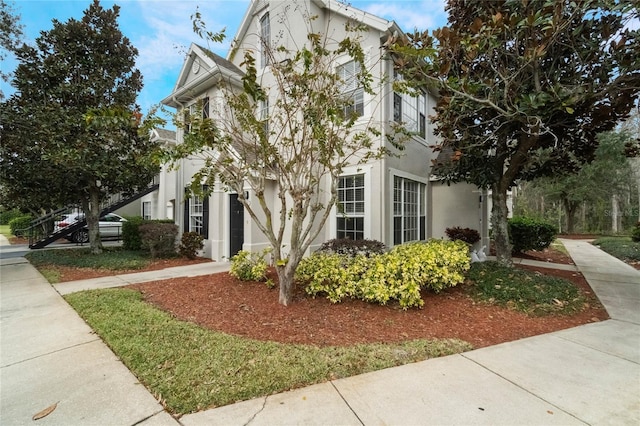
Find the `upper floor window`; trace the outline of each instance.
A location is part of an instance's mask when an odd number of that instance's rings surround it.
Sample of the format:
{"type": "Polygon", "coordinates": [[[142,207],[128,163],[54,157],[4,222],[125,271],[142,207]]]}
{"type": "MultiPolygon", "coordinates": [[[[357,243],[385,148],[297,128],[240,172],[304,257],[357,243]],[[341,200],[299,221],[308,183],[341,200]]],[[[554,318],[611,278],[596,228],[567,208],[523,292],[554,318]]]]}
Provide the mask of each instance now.
{"type": "MultiPolygon", "coordinates": [[[[394,92],[393,103],[393,118],[395,122],[403,124],[407,130],[414,133],[422,138],[426,139],[426,97],[424,93],[413,96],[407,93],[400,93],[394,92]]],[[[394,72],[394,78],[398,80],[403,78],[398,74],[394,72]]]]}
{"type": "Polygon", "coordinates": [[[270,23],[269,14],[267,11],[260,20],[260,37],[261,59],[261,64],[263,68],[270,64],[270,54],[269,50],[270,44],[270,23]]]}
{"type": "Polygon", "coordinates": [[[359,62],[351,61],[337,67],[337,74],[342,80],[342,92],[344,95],[346,100],[346,104],[344,108],[344,114],[346,118],[354,114],[359,117],[364,115],[364,90],[358,80],[358,75],[361,70],[361,66],[359,62]]]}
{"type": "Polygon", "coordinates": [[[205,96],[202,100],[195,102],[187,107],[184,111],[184,133],[190,133],[192,129],[192,123],[194,118],[201,112],[202,119],[206,119],[210,117],[210,105],[209,98],[205,96]]]}
{"type": "Polygon", "coordinates": [[[269,135],[269,104],[268,99],[259,102],[258,114],[258,118],[262,123],[264,134],[267,139],[269,135]]]}

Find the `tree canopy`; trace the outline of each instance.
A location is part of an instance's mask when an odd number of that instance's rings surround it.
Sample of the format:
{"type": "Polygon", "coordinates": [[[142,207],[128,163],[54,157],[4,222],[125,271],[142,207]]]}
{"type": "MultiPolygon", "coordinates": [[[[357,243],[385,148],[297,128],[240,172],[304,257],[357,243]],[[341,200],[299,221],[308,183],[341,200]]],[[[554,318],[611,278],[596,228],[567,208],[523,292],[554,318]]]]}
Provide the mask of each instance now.
{"type": "Polygon", "coordinates": [[[465,181],[491,189],[493,202],[492,227],[499,261],[510,264],[511,260],[506,220],[507,214],[506,193],[516,182],[546,175],[573,172],[593,159],[597,145],[596,134],[609,130],[626,117],[636,102],[640,88],[640,32],[627,24],[640,16],[630,2],[607,0],[556,1],[537,0],[448,0],[449,25],[429,33],[417,31],[392,45],[398,68],[411,84],[435,88],[441,92],[434,120],[441,143],[435,149],[443,150],[435,169],[436,174],[451,182],[465,181]]]}
{"type": "MultiPolygon", "coordinates": [[[[0,61],[4,61],[6,59],[8,52],[14,52],[18,47],[22,40],[23,33],[22,32],[23,27],[20,21],[20,17],[15,11],[12,6],[3,0],[0,0],[0,61]]],[[[1,81],[8,82],[10,75],[6,70],[2,69],[0,71],[0,77],[1,81]]],[[[0,99],[3,99],[4,95],[0,89],[0,99]]]]}
{"type": "Polygon", "coordinates": [[[149,159],[156,146],[140,128],[141,121],[135,99],[142,86],[142,76],[135,66],[136,50],[118,28],[119,6],[105,9],[95,0],[84,13],[82,20],[71,19],[64,23],[54,20],[52,29],[41,33],[33,46],[24,45],[15,51],[19,63],[11,82],[17,91],[2,104],[0,112],[2,148],[0,155],[3,188],[7,202],[33,211],[58,207],[80,202],[87,217],[92,247],[97,253],[101,250],[97,225],[101,202],[110,194],[133,191],[149,184],[160,168],[149,159]]]}

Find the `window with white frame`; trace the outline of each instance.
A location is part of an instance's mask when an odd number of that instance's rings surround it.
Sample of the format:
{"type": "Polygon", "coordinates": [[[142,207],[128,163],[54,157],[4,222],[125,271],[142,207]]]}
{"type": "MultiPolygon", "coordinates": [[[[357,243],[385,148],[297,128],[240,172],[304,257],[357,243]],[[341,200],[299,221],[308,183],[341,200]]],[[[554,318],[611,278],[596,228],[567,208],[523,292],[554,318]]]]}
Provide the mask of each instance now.
{"type": "Polygon", "coordinates": [[[261,66],[264,68],[270,65],[270,54],[269,50],[270,44],[270,21],[269,14],[267,11],[260,20],[260,30],[261,66]]]}
{"type": "Polygon", "coordinates": [[[344,176],[339,178],[337,192],[338,198],[337,209],[336,238],[346,238],[354,240],[360,240],[365,238],[364,233],[365,195],[364,174],[344,176]]]}
{"type": "Polygon", "coordinates": [[[197,234],[203,235],[203,217],[204,207],[203,198],[197,195],[192,195],[189,199],[189,231],[199,233],[197,234]]]}
{"type": "Polygon", "coordinates": [[[342,81],[342,92],[346,100],[346,104],[344,110],[345,117],[349,117],[353,114],[359,117],[364,115],[364,88],[359,84],[358,75],[361,70],[361,66],[359,62],[353,60],[337,67],[337,73],[342,81]]]}
{"type": "Polygon", "coordinates": [[[269,114],[269,103],[268,98],[259,102],[258,107],[258,118],[262,123],[264,134],[268,139],[269,133],[269,120],[268,122],[269,114]]]}
{"type": "MultiPolygon", "coordinates": [[[[420,92],[416,95],[412,95],[408,93],[402,93],[394,92],[393,103],[393,117],[395,122],[402,123],[407,130],[414,133],[419,136],[426,139],[426,97],[424,93],[420,92]]],[[[395,80],[401,80],[402,78],[399,74],[394,73],[395,80]]]]}
{"type": "Polygon", "coordinates": [[[151,214],[151,202],[149,201],[144,201],[146,202],[142,202],[142,216],[144,220],[150,220],[152,219],[151,214]]]}
{"type": "Polygon", "coordinates": [[[426,185],[416,181],[396,176],[394,178],[394,197],[393,201],[394,223],[393,227],[394,233],[394,245],[417,240],[424,240],[426,236],[426,185]]]}
{"type": "Polygon", "coordinates": [[[210,105],[209,98],[205,96],[205,98],[193,103],[187,107],[184,111],[184,130],[185,134],[190,133],[192,129],[192,123],[193,117],[196,117],[200,112],[202,119],[206,119],[210,117],[210,105]]]}

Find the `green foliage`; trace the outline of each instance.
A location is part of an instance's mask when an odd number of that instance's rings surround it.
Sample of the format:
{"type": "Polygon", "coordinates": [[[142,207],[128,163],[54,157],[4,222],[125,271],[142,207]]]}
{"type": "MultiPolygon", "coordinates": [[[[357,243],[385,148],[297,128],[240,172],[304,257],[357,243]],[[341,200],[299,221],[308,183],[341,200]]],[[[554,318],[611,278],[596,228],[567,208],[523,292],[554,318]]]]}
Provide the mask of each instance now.
{"type": "Polygon", "coordinates": [[[8,225],[11,220],[13,219],[25,215],[18,209],[11,209],[9,210],[3,210],[0,214],[0,225],[8,225]]]}
{"type": "Polygon", "coordinates": [[[132,217],[126,217],[127,221],[122,223],[122,233],[123,247],[125,250],[129,250],[134,251],[142,249],[142,240],[140,235],[139,228],[145,221],[141,216],[134,216],[132,217]]]}
{"type": "Polygon", "coordinates": [[[140,293],[130,289],[107,289],[74,293],[64,297],[69,302],[133,373],[156,395],[162,395],[168,411],[174,414],[183,414],[269,395],[295,388],[390,367],[470,350],[472,345],[455,339],[418,340],[392,344],[367,344],[342,347],[324,347],[263,342],[208,330],[191,323],[181,321],[143,301],[140,293]]]}
{"type": "Polygon", "coordinates": [[[554,240],[557,234],[557,228],[554,226],[545,222],[530,218],[524,217],[512,217],[508,222],[510,238],[514,253],[521,253],[530,250],[543,250],[549,247],[554,240]]]}
{"type": "Polygon", "coordinates": [[[566,280],[520,269],[501,266],[494,261],[472,263],[468,276],[473,283],[471,290],[472,294],[478,299],[489,303],[494,303],[533,315],[544,315],[560,313],[567,314],[578,312],[582,309],[586,300],[576,286],[566,280]]]}
{"type": "Polygon", "coordinates": [[[33,218],[31,215],[24,215],[15,217],[9,221],[10,230],[12,235],[18,236],[22,236],[20,230],[23,230],[29,227],[33,218]]]}
{"type": "Polygon", "coordinates": [[[454,241],[431,240],[427,242],[409,243],[397,246],[387,253],[369,256],[363,255],[350,256],[319,252],[301,261],[296,272],[296,278],[306,285],[307,294],[315,295],[322,294],[335,304],[347,298],[355,298],[383,305],[395,299],[403,309],[424,306],[420,291],[426,289],[437,292],[460,283],[464,280],[464,273],[469,267],[469,258],[468,247],[463,241],[454,241]]]}
{"type": "Polygon", "coordinates": [[[631,238],[633,242],[640,242],[640,222],[637,222],[631,232],[631,238]]]}
{"type": "Polygon", "coordinates": [[[379,241],[366,239],[359,240],[345,239],[331,239],[322,244],[318,251],[321,252],[338,254],[351,256],[364,255],[368,257],[379,254],[383,254],[386,250],[385,244],[379,241]]]}
{"type": "Polygon", "coordinates": [[[204,245],[204,237],[196,232],[184,232],[181,238],[181,241],[179,247],[179,253],[183,256],[189,259],[196,259],[198,251],[203,249],[204,245]]]}
{"type": "Polygon", "coordinates": [[[118,27],[119,5],[106,9],[95,0],[87,8],[80,20],[72,18],[65,22],[54,20],[50,29],[41,32],[33,44],[20,46],[15,52],[18,63],[11,84],[16,90],[0,107],[0,138],[2,142],[0,153],[0,176],[7,203],[27,209],[48,209],[71,204],[81,204],[87,218],[92,246],[97,253],[101,248],[97,230],[100,205],[110,195],[122,192],[131,193],[148,185],[159,171],[159,165],[152,159],[160,144],[152,141],[137,109],[136,98],[142,87],[142,75],[135,67],[137,52],[118,27]]]}
{"type": "Polygon", "coordinates": [[[562,1],[553,3],[546,0],[514,1],[477,0],[448,2],[448,26],[432,31],[418,31],[386,41],[394,55],[396,68],[410,86],[440,91],[434,117],[435,134],[443,141],[433,173],[448,181],[473,183],[480,187],[492,189],[494,229],[497,258],[507,264],[510,258],[507,230],[506,192],[517,183],[539,177],[574,171],[593,159],[597,134],[614,128],[637,104],[640,86],[629,82],[637,80],[640,67],[640,33],[629,23],[638,18],[637,5],[630,1],[612,2],[608,0],[562,1]]]}
{"type": "Polygon", "coordinates": [[[129,270],[140,269],[146,266],[151,261],[148,254],[140,251],[131,251],[119,248],[112,248],[108,247],[99,255],[92,254],[90,248],[77,248],[66,250],[41,250],[28,252],[25,256],[31,264],[40,269],[48,265],[65,266],[84,268],[115,270],[129,270]]]}
{"type": "Polygon", "coordinates": [[[626,262],[633,261],[635,262],[640,261],[640,242],[634,242],[630,237],[602,237],[594,241],[593,244],[597,246],[604,251],[617,258],[626,262]]]}
{"type": "Polygon", "coordinates": [[[266,273],[268,265],[265,259],[266,255],[271,252],[270,247],[259,252],[252,252],[241,250],[231,258],[232,266],[231,264],[230,274],[235,277],[243,281],[263,281],[267,280],[266,273]]]}
{"type": "Polygon", "coordinates": [[[452,228],[448,228],[444,231],[451,241],[460,240],[470,245],[472,245],[481,240],[479,232],[477,230],[469,228],[454,227],[452,228]]]}
{"type": "Polygon", "coordinates": [[[147,223],[140,225],[138,229],[140,235],[142,248],[150,251],[152,258],[163,257],[172,257],[176,255],[176,239],[178,232],[178,227],[173,223],[147,223]]]}

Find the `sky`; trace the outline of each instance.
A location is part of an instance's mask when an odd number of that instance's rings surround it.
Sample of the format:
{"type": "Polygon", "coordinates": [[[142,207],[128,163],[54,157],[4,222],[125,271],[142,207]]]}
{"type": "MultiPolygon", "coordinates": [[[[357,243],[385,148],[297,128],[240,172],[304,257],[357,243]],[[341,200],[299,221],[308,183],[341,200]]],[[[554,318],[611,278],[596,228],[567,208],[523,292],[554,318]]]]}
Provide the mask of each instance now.
{"type": "MultiPolygon", "coordinates": [[[[192,31],[191,15],[198,9],[209,30],[216,31],[226,28],[226,41],[217,46],[209,46],[217,53],[226,58],[229,46],[249,5],[250,0],[120,0],[116,1],[102,0],[101,5],[105,8],[110,8],[116,3],[120,8],[119,26],[122,32],[139,51],[136,65],[143,75],[144,87],[140,93],[137,102],[144,114],[153,106],[159,104],[162,99],[171,94],[190,44],[201,40],[192,31]]],[[[395,21],[406,31],[433,29],[446,25],[445,0],[351,0],[349,4],[378,16],[395,21]]],[[[64,23],[72,17],[78,21],[93,0],[6,0],[20,17],[26,42],[32,44],[42,31],[49,31],[52,27],[52,18],[64,23]]],[[[6,73],[16,68],[16,61],[9,56],[1,66],[6,73]]],[[[2,81],[4,95],[9,95],[14,91],[2,81]]]]}

